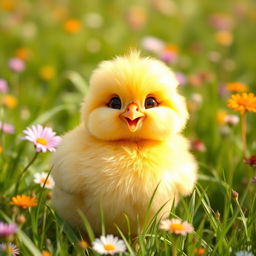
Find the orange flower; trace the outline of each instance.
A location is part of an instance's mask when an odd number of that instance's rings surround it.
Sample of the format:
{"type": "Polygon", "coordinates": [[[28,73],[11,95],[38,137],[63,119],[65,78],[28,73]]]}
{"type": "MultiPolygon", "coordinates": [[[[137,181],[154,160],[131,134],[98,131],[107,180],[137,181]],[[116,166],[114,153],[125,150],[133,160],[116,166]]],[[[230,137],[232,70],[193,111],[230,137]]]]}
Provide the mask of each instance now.
{"type": "Polygon", "coordinates": [[[16,107],[17,103],[17,99],[13,96],[9,94],[7,94],[3,96],[2,99],[2,103],[7,107],[12,109],[16,107]]]}
{"type": "Polygon", "coordinates": [[[15,57],[16,57],[24,61],[28,60],[31,56],[31,52],[28,48],[24,47],[19,47],[21,48],[16,49],[15,53],[15,57]]]}
{"type": "Polygon", "coordinates": [[[235,111],[239,112],[242,114],[243,114],[247,111],[254,112],[256,112],[256,98],[254,94],[252,93],[245,93],[241,94],[237,94],[231,95],[231,98],[229,98],[228,103],[228,107],[234,110],[235,111]]]}
{"type": "Polygon", "coordinates": [[[84,241],[86,240],[82,240],[78,242],[78,246],[82,249],[86,249],[89,245],[88,242],[84,241]]]}
{"type": "Polygon", "coordinates": [[[0,153],[4,152],[3,151],[3,148],[0,144],[0,153]]]}
{"type": "Polygon", "coordinates": [[[147,18],[147,14],[146,9],[140,6],[134,5],[128,9],[127,17],[127,21],[131,28],[137,30],[141,29],[145,24],[147,18]]]}
{"type": "Polygon", "coordinates": [[[37,199],[35,197],[31,197],[26,195],[18,195],[14,197],[12,197],[12,201],[10,203],[11,205],[15,205],[21,207],[25,209],[30,207],[37,206],[37,199]]]}
{"type": "Polygon", "coordinates": [[[205,248],[196,248],[195,251],[195,255],[200,256],[204,255],[206,252],[205,248]]]}
{"type": "Polygon", "coordinates": [[[51,253],[47,251],[43,250],[45,251],[42,251],[42,256],[51,256],[51,253]]]}
{"type": "Polygon", "coordinates": [[[178,53],[179,51],[178,47],[175,45],[171,44],[167,44],[165,47],[165,49],[166,51],[178,53]]]}
{"type": "Polygon", "coordinates": [[[69,33],[73,34],[78,33],[81,29],[81,22],[77,19],[68,19],[64,24],[64,28],[67,33],[69,33]]]}
{"type": "Polygon", "coordinates": [[[231,45],[233,41],[233,36],[231,32],[229,31],[221,30],[223,31],[219,31],[215,34],[215,38],[217,42],[217,43],[221,44],[219,45],[227,46],[231,45]]]}
{"type": "Polygon", "coordinates": [[[230,82],[232,83],[227,83],[226,86],[227,90],[234,92],[245,92],[249,89],[248,88],[245,84],[238,82],[230,82]]]}
{"type": "Polygon", "coordinates": [[[6,11],[10,11],[9,12],[14,10],[15,8],[15,1],[11,0],[0,0],[0,8],[6,11]]]}

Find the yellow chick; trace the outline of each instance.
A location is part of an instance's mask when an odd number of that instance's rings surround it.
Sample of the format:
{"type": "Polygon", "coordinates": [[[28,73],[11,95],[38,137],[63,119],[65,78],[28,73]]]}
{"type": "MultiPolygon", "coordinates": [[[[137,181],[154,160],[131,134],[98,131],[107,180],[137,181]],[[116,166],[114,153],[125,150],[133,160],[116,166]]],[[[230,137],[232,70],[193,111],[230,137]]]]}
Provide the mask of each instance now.
{"type": "Polygon", "coordinates": [[[149,213],[151,217],[162,207],[159,218],[168,216],[172,205],[177,203],[180,196],[187,195],[192,192],[196,179],[197,165],[189,150],[189,142],[180,134],[186,123],[188,115],[184,98],[178,94],[176,89],[178,84],[174,74],[165,64],[152,58],[142,58],[138,52],[131,52],[128,56],[118,57],[112,60],[102,62],[92,74],[88,93],[85,98],[82,107],[82,121],[80,125],[65,135],[60,146],[53,158],[53,176],[56,184],[53,193],[53,205],[60,216],[72,225],[81,228],[83,227],[79,211],[85,215],[96,233],[101,233],[101,211],[103,211],[106,230],[110,233],[117,233],[116,224],[123,232],[127,232],[126,214],[129,218],[132,232],[137,233],[138,225],[141,226],[144,220],[147,208],[155,190],[156,190],[149,213]]]}

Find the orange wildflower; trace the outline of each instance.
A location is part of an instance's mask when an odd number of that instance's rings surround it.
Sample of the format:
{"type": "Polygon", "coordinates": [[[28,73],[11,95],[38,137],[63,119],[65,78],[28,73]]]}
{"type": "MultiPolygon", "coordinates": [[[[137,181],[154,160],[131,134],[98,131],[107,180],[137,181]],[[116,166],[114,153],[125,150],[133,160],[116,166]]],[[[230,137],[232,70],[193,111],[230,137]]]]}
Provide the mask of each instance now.
{"type": "Polygon", "coordinates": [[[47,251],[43,250],[45,251],[42,251],[42,256],[51,256],[51,253],[47,251]]]}
{"type": "Polygon", "coordinates": [[[239,112],[242,114],[243,114],[248,111],[252,112],[256,112],[256,98],[254,94],[252,93],[245,93],[241,94],[235,94],[231,95],[231,98],[229,98],[228,103],[228,107],[234,110],[235,111],[239,112]]]}
{"type": "Polygon", "coordinates": [[[77,19],[68,19],[64,24],[64,28],[67,33],[69,33],[73,34],[78,33],[81,29],[81,22],[77,19]]]}
{"type": "Polygon", "coordinates": [[[14,53],[15,57],[16,57],[24,61],[28,60],[31,56],[31,52],[28,48],[24,47],[19,47],[21,48],[16,49],[15,54],[14,53]]]}
{"type": "Polygon", "coordinates": [[[86,240],[82,240],[78,242],[78,246],[82,249],[86,249],[89,245],[88,242],[84,241],[86,240]]]}
{"type": "Polygon", "coordinates": [[[12,197],[12,201],[10,203],[11,205],[15,205],[21,207],[25,209],[30,207],[37,206],[37,199],[35,197],[31,197],[26,195],[18,195],[14,197],[12,197]]]}
{"type": "Polygon", "coordinates": [[[0,144],[0,153],[4,152],[3,151],[3,148],[0,144]]]}
{"type": "Polygon", "coordinates": [[[13,96],[9,94],[7,94],[3,96],[2,99],[2,103],[7,107],[11,109],[15,108],[17,105],[17,99],[13,96]]]}
{"type": "Polygon", "coordinates": [[[248,87],[244,84],[239,82],[230,82],[232,83],[227,83],[226,85],[226,89],[233,92],[244,92],[248,91],[248,87]]]}
{"type": "Polygon", "coordinates": [[[233,36],[231,32],[230,31],[220,30],[222,31],[218,31],[215,35],[215,38],[218,44],[219,43],[220,45],[227,46],[231,45],[233,41],[233,36]]]}
{"type": "Polygon", "coordinates": [[[169,44],[165,46],[165,49],[166,51],[178,53],[179,51],[178,47],[177,46],[172,44],[169,44]]]}
{"type": "Polygon", "coordinates": [[[15,8],[15,1],[11,0],[0,0],[0,8],[6,11],[10,11],[9,12],[14,10],[15,8]]]}
{"type": "Polygon", "coordinates": [[[147,14],[146,9],[140,6],[134,5],[128,9],[127,18],[128,23],[132,29],[133,29],[137,30],[142,28],[145,24],[147,18],[147,14]]]}
{"type": "Polygon", "coordinates": [[[206,252],[205,248],[196,248],[195,251],[195,255],[197,256],[201,256],[205,254],[206,252]]]}

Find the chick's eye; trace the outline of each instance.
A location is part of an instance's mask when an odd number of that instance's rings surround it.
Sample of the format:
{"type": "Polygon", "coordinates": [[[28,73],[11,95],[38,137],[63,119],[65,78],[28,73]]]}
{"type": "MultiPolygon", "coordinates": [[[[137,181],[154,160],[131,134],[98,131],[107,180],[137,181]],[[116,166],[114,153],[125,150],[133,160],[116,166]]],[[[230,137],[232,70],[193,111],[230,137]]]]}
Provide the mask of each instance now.
{"type": "Polygon", "coordinates": [[[108,104],[106,105],[109,107],[115,109],[121,109],[121,104],[122,106],[120,98],[116,96],[116,97],[111,98],[108,104]]]}
{"type": "Polygon", "coordinates": [[[145,105],[144,103],[146,109],[153,108],[153,107],[157,107],[159,105],[155,98],[153,97],[147,97],[145,101],[145,105]]]}

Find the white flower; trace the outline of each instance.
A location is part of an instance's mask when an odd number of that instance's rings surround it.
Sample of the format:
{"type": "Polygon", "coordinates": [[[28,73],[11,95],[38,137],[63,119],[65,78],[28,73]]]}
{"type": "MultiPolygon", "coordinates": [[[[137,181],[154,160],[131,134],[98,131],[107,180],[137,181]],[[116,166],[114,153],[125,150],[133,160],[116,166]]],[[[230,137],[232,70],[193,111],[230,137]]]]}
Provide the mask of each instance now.
{"type": "Polygon", "coordinates": [[[240,118],[236,115],[229,115],[225,116],[225,120],[224,118],[225,123],[227,123],[229,125],[233,126],[239,123],[240,118]]]}
{"type": "Polygon", "coordinates": [[[101,254],[110,254],[112,255],[116,253],[123,252],[127,249],[126,248],[124,241],[117,238],[112,235],[108,235],[106,236],[102,236],[94,241],[92,245],[94,250],[101,254]]]}
{"type": "Polygon", "coordinates": [[[164,42],[161,40],[155,37],[151,36],[147,36],[142,39],[141,44],[142,48],[147,50],[153,53],[154,53],[158,54],[162,52],[165,46],[164,42]]]}
{"type": "Polygon", "coordinates": [[[34,183],[38,184],[42,187],[44,187],[48,189],[53,189],[53,188],[55,184],[55,183],[51,175],[48,176],[48,173],[44,172],[39,173],[39,172],[34,174],[34,183]]]}
{"type": "Polygon", "coordinates": [[[183,223],[181,220],[172,218],[174,219],[165,219],[160,222],[160,229],[179,235],[187,235],[188,233],[192,233],[194,230],[193,226],[189,223],[187,221],[183,221],[183,223]]]}
{"type": "Polygon", "coordinates": [[[244,251],[239,251],[235,253],[235,256],[254,256],[254,254],[250,252],[243,250],[244,251]]]}

